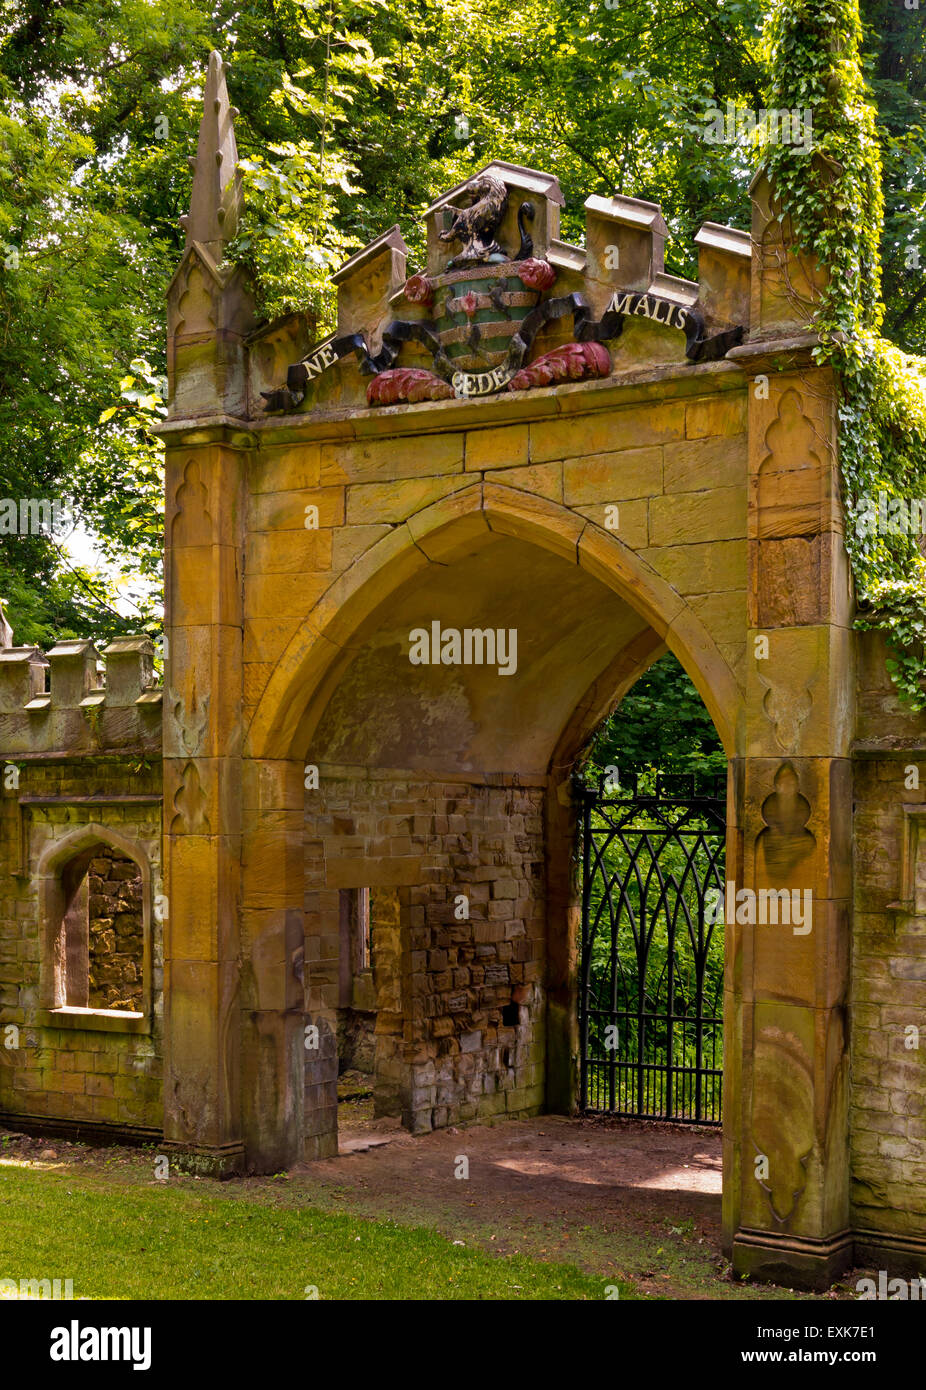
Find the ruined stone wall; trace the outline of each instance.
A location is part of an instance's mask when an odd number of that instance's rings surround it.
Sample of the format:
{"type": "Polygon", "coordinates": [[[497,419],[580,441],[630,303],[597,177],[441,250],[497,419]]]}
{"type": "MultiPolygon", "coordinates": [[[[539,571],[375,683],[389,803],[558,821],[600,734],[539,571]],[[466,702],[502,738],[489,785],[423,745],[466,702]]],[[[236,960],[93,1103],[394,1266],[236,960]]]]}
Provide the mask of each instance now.
{"type": "Polygon", "coordinates": [[[143,944],[142,880],[139,868],[132,860],[114,851],[102,849],[88,866],[89,1008],[141,1011],[143,996],[143,944]]]}
{"type": "Polygon", "coordinates": [[[120,1130],[154,1137],[162,1130],[163,920],[166,913],[161,876],[161,691],[154,682],[150,639],[121,637],[107,647],[105,667],[90,642],[62,642],[46,656],[32,648],[0,647],[0,1115],[9,1126],[36,1124],[83,1132],[120,1130]],[[69,903],[77,915],[69,930],[66,913],[69,903]]]}
{"type": "MultiPolygon", "coordinates": [[[[140,772],[121,760],[86,762],[80,761],[24,764],[19,791],[49,800],[50,804],[27,803],[25,872],[13,873],[23,833],[19,799],[8,793],[0,799],[4,835],[0,844],[0,1008],[0,1025],[13,1022],[19,1029],[19,1047],[4,1051],[0,1075],[0,1113],[14,1126],[17,1118],[74,1121],[160,1133],[161,1127],[161,1041],[163,1017],[163,962],[161,924],[151,915],[151,985],[149,1010],[141,1020],[59,1014],[47,1008],[42,996],[42,971],[47,965],[39,863],[44,854],[85,826],[98,825],[133,843],[150,866],[150,892],[160,893],[160,767],[156,764],[140,772]],[[94,795],[112,798],[106,806],[82,803],[79,798],[94,795]]],[[[107,851],[101,845],[93,862],[107,851]]],[[[91,1008],[112,1007],[91,1001],[91,1008]]]]}
{"type": "Polygon", "coordinates": [[[541,788],[478,785],[460,780],[426,781],[417,777],[326,777],[322,769],[321,789],[306,793],[307,979],[308,1000],[321,1004],[337,972],[330,951],[337,934],[338,897],[341,887],[397,887],[400,919],[397,928],[374,930],[373,965],[377,996],[375,1095],[379,1114],[401,1109],[404,1122],[418,1131],[502,1113],[515,1114],[536,1112],[543,1102],[544,1002],[543,828],[541,788]]]}
{"type": "Polygon", "coordinates": [[[854,1223],[863,1234],[857,1248],[861,1257],[876,1241],[865,1241],[865,1231],[922,1239],[926,1250],[926,835],[919,834],[926,808],[926,739],[922,719],[900,705],[884,664],[884,647],[874,633],[859,637],[860,697],[859,736],[854,757],[854,821],[855,893],[853,937],[851,1152],[854,1223]]]}

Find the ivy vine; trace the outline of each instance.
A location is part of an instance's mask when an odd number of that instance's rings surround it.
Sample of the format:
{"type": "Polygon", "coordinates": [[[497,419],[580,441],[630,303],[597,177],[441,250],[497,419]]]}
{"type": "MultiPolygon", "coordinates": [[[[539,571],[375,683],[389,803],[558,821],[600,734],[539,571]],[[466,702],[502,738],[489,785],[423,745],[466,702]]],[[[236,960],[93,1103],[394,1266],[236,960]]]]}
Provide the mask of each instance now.
{"type": "Polygon", "coordinates": [[[821,339],[813,358],[834,368],[839,382],[840,460],[845,516],[845,539],[856,589],[858,629],[881,629],[889,647],[888,667],[902,699],[915,710],[926,709],[926,562],[918,544],[923,523],[911,501],[926,498],[926,359],[907,355],[881,336],[880,244],[883,212],[880,151],[873,107],[867,99],[860,54],[862,37],[858,0],[775,0],[762,38],[771,79],[769,107],[811,109],[813,138],[808,146],[781,143],[765,146],[762,161],[781,206],[780,221],[789,216],[796,247],[825,270],[825,282],[812,292],[808,315],[821,339]]]}

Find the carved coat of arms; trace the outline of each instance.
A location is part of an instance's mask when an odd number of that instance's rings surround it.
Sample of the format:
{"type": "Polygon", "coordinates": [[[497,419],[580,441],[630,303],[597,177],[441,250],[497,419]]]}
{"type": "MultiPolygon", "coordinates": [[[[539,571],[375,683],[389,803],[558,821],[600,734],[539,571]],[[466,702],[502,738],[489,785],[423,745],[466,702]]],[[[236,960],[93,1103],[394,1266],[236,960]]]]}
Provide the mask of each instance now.
{"type": "Polygon", "coordinates": [[[303,401],[307,384],[341,358],[354,352],[363,373],[372,377],[366,393],[369,406],[486,395],[608,375],[612,362],[605,343],[619,337],[627,314],[685,331],[688,360],[702,361],[723,355],[742,335],[741,329],[707,338],[698,313],[651,293],[616,293],[600,319],[596,321],[582,293],[550,295],[558,271],[546,256],[536,256],[528,226],[536,216],[532,201],[522,201],[517,210],[518,247],[502,245],[502,227],[509,210],[509,187],[490,168],[471,179],[460,192],[466,206],[437,206],[445,221],[437,241],[454,249],[442,272],[412,274],[404,285],[404,299],[415,312],[387,323],[379,352],[372,356],[362,333],[332,338],[289,369],[285,387],[264,394],[266,411],[293,410],[303,401]],[[572,319],[572,338],[529,362],[532,345],[543,326],[565,317],[572,319]],[[404,347],[414,342],[431,356],[430,368],[400,363],[404,347]]]}

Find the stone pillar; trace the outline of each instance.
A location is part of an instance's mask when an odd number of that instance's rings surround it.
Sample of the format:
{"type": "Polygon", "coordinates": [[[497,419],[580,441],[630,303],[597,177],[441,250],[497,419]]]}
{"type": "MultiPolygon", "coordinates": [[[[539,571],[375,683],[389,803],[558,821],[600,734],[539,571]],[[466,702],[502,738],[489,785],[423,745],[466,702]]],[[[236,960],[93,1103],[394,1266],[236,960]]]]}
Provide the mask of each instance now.
{"type": "Polygon", "coordinates": [[[164,927],[165,969],[165,1137],[168,1147],[205,1170],[224,1176],[245,1166],[240,1103],[240,902],[242,739],[242,555],[249,434],[226,426],[206,426],[166,439],[166,661],[164,707],[164,844],[167,915],[164,927]]]}
{"type": "Polygon", "coordinates": [[[242,1095],[242,1009],[247,995],[250,935],[242,933],[243,582],[248,462],[254,441],[243,420],[247,402],[246,337],[254,323],[253,307],[238,272],[224,265],[224,243],[234,235],[241,200],[233,122],[221,59],[213,52],[209,64],[183,258],[168,290],[170,413],[162,432],[165,439],[166,663],[164,708],[164,843],[167,910],[165,925],[165,1141],[184,1162],[221,1175],[261,1165],[260,1148],[246,1151],[242,1095]]]}
{"type": "MultiPolygon", "coordinates": [[[[302,761],[245,759],[243,763],[243,811],[241,903],[242,1121],[248,1171],[275,1172],[302,1158],[304,1079],[309,1064],[316,1056],[314,1035],[306,1032],[305,971],[305,935],[304,790],[302,761]]],[[[325,1156],[322,1150],[308,1157],[325,1156]]]]}
{"type": "MultiPolygon", "coordinates": [[[[745,755],[733,771],[728,876],[739,895],[734,923],[728,887],[724,1226],[737,1274],[825,1288],[852,1259],[848,1201],[848,982],[852,856],[851,740],[853,735],[855,682],[848,563],[843,541],[837,458],[836,382],[829,370],[813,364],[802,304],[762,283],[754,287],[753,307],[771,306],[771,323],[753,324],[753,341],[729,354],[750,374],[747,681],[745,755]]],[[[787,256],[758,258],[755,273],[760,281],[787,273],[787,256]]],[[[768,188],[758,200],[753,240],[763,240],[768,188]]]]}

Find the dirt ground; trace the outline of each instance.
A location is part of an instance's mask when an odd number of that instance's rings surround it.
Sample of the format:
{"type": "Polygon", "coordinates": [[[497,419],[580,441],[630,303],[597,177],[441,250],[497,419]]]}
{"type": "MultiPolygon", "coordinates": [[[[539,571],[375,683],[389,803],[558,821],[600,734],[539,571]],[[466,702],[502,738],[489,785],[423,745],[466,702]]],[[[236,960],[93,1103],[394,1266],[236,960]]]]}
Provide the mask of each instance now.
{"type": "MultiPolygon", "coordinates": [[[[517,1253],[551,1261],[565,1261],[604,1277],[630,1280],[643,1294],[672,1299],[780,1299],[807,1297],[782,1288],[734,1281],[720,1249],[721,1191],[721,1138],[716,1130],[654,1122],[550,1116],[409,1135],[394,1121],[373,1121],[364,1088],[347,1084],[341,1088],[339,1156],[271,1177],[242,1179],[214,1185],[219,1195],[321,1209],[436,1229],[450,1239],[502,1254],[517,1253]]],[[[0,1156],[45,1166],[72,1165],[86,1175],[123,1182],[150,1182],[153,1150],[92,1148],[82,1144],[6,1134],[0,1138],[0,1156]]],[[[823,1298],[852,1298],[859,1271],[853,1271],[823,1298]]],[[[172,1175],[172,1181],[202,1181],[172,1175]]]]}
{"type": "MultiPolygon", "coordinates": [[[[315,1204],[432,1227],[451,1237],[503,1252],[566,1260],[597,1274],[627,1278],[649,1295],[683,1299],[716,1298],[755,1299],[809,1297],[771,1286],[748,1285],[734,1280],[721,1250],[722,1139],[718,1129],[597,1117],[544,1116],[530,1121],[508,1121],[410,1136],[393,1121],[372,1121],[369,1097],[359,1076],[349,1073],[342,1077],[338,1158],[300,1167],[295,1179],[310,1182],[315,1204]],[[468,1159],[468,1178],[456,1177],[460,1158],[468,1159]]],[[[859,1271],[853,1272],[823,1298],[852,1298],[859,1271]]]]}

